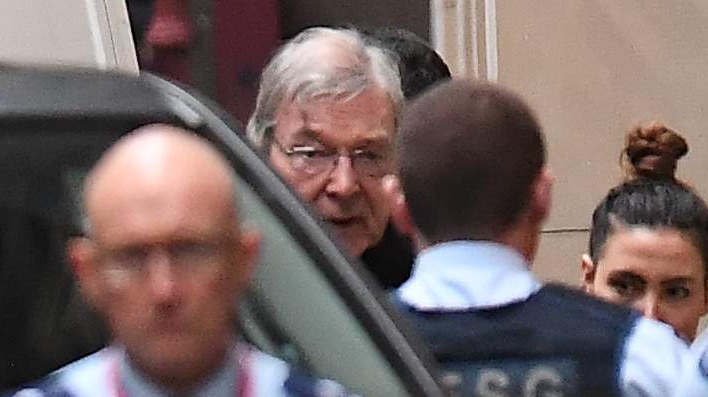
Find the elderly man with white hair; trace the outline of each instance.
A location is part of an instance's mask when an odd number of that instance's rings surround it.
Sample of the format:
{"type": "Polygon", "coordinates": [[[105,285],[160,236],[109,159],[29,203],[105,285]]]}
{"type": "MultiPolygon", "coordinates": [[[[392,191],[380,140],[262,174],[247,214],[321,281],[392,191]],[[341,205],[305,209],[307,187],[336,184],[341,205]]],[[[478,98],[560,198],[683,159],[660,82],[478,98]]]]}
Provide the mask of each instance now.
{"type": "Polygon", "coordinates": [[[382,186],[383,177],[394,172],[395,166],[393,145],[398,116],[403,100],[396,57],[358,32],[350,29],[311,28],[299,34],[280,49],[263,71],[256,108],[247,126],[248,136],[270,162],[273,167],[300,196],[314,207],[352,256],[361,257],[384,287],[395,287],[407,278],[412,260],[410,246],[389,227],[390,210],[382,186]],[[387,244],[399,247],[391,257],[377,260],[367,260],[367,250],[380,244],[387,244]],[[409,258],[396,268],[391,265],[402,258],[409,258]]]}

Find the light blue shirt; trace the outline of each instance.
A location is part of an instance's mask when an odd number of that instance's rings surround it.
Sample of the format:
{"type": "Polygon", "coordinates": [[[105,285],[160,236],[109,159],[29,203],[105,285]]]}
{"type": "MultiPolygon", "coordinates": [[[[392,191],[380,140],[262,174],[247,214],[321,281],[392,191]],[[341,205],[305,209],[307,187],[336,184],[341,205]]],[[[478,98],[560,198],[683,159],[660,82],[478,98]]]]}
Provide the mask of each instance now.
{"type": "MultiPolygon", "coordinates": [[[[74,397],[117,397],[115,378],[115,368],[118,366],[124,389],[128,396],[165,397],[174,395],[148,380],[134,369],[127,361],[123,350],[118,347],[108,347],[59,369],[51,375],[56,381],[56,386],[60,387],[74,397]]],[[[248,354],[248,374],[252,395],[256,397],[286,397],[290,394],[283,387],[290,373],[289,366],[284,362],[244,344],[239,344],[231,352],[224,365],[188,396],[209,397],[226,396],[231,397],[236,394],[239,354],[248,354]]],[[[36,389],[24,389],[16,393],[17,397],[42,396],[36,389]]]]}
{"type": "Polygon", "coordinates": [[[680,382],[675,396],[696,397],[703,397],[708,396],[708,328],[699,335],[691,346],[691,354],[690,361],[687,368],[684,373],[680,382]]]}
{"type": "MultiPolygon", "coordinates": [[[[202,383],[187,395],[197,397],[222,396],[234,396],[237,389],[238,375],[240,367],[239,361],[248,351],[244,344],[232,348],[221,366],[202,383]]],[[[124,351],[120,350],[119,371],[121,383],[127,395],[132,396],[171,397],[175,395],[159,385],[151,381],[141,374],[130,362],[127,358],[124,351]]]]}
{"type": "MultiPolygon", "coordinates": [[[[541,284],[534,276],[524,258],[516,251],[504,245],[486,241],[454,241],[433,246],[422,251],[416,259],[411,277],[396,292],[402,302],[420,311],[460,310],[502,307],[514,302],[524,301],[540,290],[541,284]]],[[[675,335],[672,328],[667,325],[641,317],[632,329],[624,346],[619,377],[621,390],[625,396],[671,396],[684,367],[688,364],[689,356],[687,345],[675,335]]]]}

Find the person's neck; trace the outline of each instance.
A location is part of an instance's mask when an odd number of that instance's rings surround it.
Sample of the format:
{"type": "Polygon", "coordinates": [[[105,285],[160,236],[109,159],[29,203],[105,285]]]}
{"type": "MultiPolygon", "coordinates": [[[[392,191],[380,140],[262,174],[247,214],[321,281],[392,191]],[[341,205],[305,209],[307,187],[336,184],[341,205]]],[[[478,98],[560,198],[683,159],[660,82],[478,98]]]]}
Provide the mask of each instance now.
{"type": "Polygon", "coordinates": [[[170,394],[187,394],[194,391],[211,379],[215,377],[221,369],[225,367],[231,357],[229,353],[231,345],[225,345],[223,348],[215,350],[211,357],[205,357],[204,359],[191,361],[189,368],[182,369],[177,366],[168,366],[161,368],[157,368],[148,366],[138,360],[133,360],[127,352],[125,356],[125,363],[129,373],[133,376],[138,383],[152,384],[160,389],[170,392],[170,394]]]}
{"type": "Polygon", "coordinates": [[[537,251],[541,229],[539,225],[526,222],[521,222],[516,225],[505,232],[497,239],[495,241],[508,246],[519,252],[526,260],[529,267],[531,267],[537,251]]]}
{"type": "MultiPolygon", "coordinates": [[[[527,262],[530,268],[537,250],[541,230],[539,225],[534,225],[527,223],[522,223],[509,229],[496,238],[483,239],[485,240],[505,245],[519,252],[527,262]]],[[[429,243],[417,232],[412,240],[415,248],[416,254],[427,248],[434,246],[443,242],[429,243]]],[[[480,240],[470,240],[473,241],[482,241],[480,240]]]]}

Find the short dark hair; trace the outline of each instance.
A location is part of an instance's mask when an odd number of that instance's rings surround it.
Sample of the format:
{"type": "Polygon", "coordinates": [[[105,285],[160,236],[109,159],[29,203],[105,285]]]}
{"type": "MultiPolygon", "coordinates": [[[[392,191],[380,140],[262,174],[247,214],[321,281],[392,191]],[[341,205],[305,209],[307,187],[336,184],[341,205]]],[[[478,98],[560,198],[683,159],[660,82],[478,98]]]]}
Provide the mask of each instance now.
{"type": "Polygon", "coordinates": [[[598,263],[607,240],[615,230],[613,226],[622,225],[633,227],[646,227],[654,229],[664,227],[674,229],[688,236],[701,254],[704,264],[708,267],[708,208],[700,196],[690,187],[675,177],[676,162],[688,152],[688,145],[681,135],[658,122],[653,122],[645,126],[637,125],[628,131],[626,145],[623,154],[625,161],[627,181],[611,189],[594,210],[590,232],[589,253],[594,263],[598,263]]]}
{"type": "Polygon", "coordinates": [[[452,80],[437,86],[411,102],[404,110],[397,144],[401,181],[414,223],[429,244],[458,239],[487,240],[496,238],[516,221],[530,199],[531,189],[545,162],[545,147],[540,127],[530,108],[515,94],[496,85],[462,80],[452,80]]]}
{"type": "Polygon", "coordinates": [[[452,75],[447,65],[435,50],[424,40],[412,32],[402,28],[394,27],[383,27],[370,30],[363,30],[364,34],[371,38],[382,47],[397,55],[403,93],[406,99],[411,99],[438,82],[450,79],[452,75]]]}

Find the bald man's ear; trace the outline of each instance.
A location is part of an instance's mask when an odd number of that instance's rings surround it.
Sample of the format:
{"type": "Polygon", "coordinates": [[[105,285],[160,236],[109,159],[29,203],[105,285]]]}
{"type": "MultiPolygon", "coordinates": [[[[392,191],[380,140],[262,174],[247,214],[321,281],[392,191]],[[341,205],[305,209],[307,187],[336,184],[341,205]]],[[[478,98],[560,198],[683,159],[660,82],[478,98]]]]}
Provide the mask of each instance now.
{"type": "Polygon", "coordinates": [[[93,306],[100,311],[103,305],[102,293],[103,287],[101,284],[99,274],[97,267],[95,247],[90,239],[83,237],[73,238],[67,243],[67,257],[75,278],[80,288],[82,296],[93,306]]]}
{"type": "Polygon", "coordinates": [[[549,215],[551,207],[552,195],[552,190],[554,179],[553,175],[547,167],[543,167],[536,180],[534,183],[531,199],[531,215],[536,222],[543,223],[549,215]]]}
{"type": "Polygon", "coordinates": [[[412,239],[415,239],[416,230],[401,186],[400,181],[395,175],[387,175],[383,181],[383,186],[391,211],[391,221],[398,231],[401,234],[412,239]]]}
{"type": "Polygon", "coordinates": [[[238,265],[236,277],[237,287],[239,294],[243,292],[250,283],[258,261],[258,256],[262,239],[262,235],[258,232],[248,227],[243,227],[238,236],[238,241],[236,245],[237,265],[238,265]]]}

